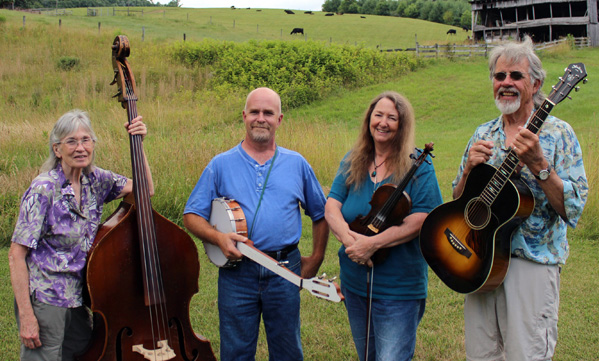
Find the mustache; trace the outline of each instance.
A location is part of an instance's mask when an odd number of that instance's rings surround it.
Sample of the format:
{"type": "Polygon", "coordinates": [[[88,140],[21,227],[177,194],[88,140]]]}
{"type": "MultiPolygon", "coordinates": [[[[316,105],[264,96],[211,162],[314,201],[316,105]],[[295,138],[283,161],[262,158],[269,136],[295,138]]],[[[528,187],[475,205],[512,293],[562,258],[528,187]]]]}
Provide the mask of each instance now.
{"type": "Polygon", "coordinates": [[[520,92],[514,87],[503,87],[503,86],[499,88],[497,92],[500,93],[505,92],[509,92],[514,93],[519,96],[520,94],[520,92]]]}

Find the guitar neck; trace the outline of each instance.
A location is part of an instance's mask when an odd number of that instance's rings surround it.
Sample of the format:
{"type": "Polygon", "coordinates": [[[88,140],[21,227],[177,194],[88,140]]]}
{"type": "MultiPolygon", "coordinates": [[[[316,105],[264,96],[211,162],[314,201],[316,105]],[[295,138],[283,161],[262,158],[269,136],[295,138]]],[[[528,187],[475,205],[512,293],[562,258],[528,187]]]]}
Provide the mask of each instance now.
{"type": "MultiPolygon", "coordinates": [[[[519,164],[519,158],[515,152],[510,148],[506,158],[484,190],[481,194],[481,199],[490,207],[495,201],[499,193],[503,188],[519,164]]],[[[555,105],[548,98],[543,103],[533,114],[529,119],[527,123],[527,129],[533,133],[538,134],[548,115],[555,105]]]]}

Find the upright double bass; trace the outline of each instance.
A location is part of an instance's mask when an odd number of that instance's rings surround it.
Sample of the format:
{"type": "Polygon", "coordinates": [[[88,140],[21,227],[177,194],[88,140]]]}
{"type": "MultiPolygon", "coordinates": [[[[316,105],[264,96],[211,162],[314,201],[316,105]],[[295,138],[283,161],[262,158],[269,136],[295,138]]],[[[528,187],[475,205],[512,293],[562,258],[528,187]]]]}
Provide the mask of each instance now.
{"type": "MultiPolygon", "coordinates": [[[[127,197],[101,227],[89,255],[86,273],[88,291],[94,318],[92,338],[86,352],[77,358],[81,361],[132,361],[137,360],[164,361],[168,360],[203,361],[216,360],[208,340],[194,333],[190,325],[189,310],[191,297],[198,291],[199,263],[197,248],[189,235],[182,229],[153,210],[151,206],[142,146],[141,135],[130,135],[134,203],[127,197]]],[[[117,82],[119,89],[118,98],[127,111],[129,123],[137,116],[135,88],[135,82],[127,60],[130,51],[128,40],[125,36],[117,36],[112,47],[112,55],[115,78],[113,84],[117,82]]]]}

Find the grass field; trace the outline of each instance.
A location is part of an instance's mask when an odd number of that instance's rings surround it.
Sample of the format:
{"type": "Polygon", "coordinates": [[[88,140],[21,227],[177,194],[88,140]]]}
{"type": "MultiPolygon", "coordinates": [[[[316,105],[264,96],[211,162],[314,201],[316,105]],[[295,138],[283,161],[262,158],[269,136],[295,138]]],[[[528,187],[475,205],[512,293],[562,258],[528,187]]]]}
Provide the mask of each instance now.
{"type": "MultiPolygon", "coordinates": [[[[98,146],[98,165],[129,175],[128,145],[121,127],[127,116],[112,96],[116,90],[108,85],[112,77],[109,48],[115,33],[126,32],[132,39],[132,61],[140,88],[139,113],[143,115],[150,132],[144,143],[156,183],[155,209],[180,224],[183,206],[203,168],[212,156],[237,144],[244,137],[240,117],[244,98],[211,99],[195,89],[203,71],[173,63],[164,50],[184,31],[197,27],[196,38],[207,37],[243,41],[248,39],[237,34],[243,23],[254,32],[257,15],[287,17],[274,11],[178,9],[118,22],[116,17],[89,18],[83,16],[85,9],[75,9],[73,16],[64,18],[60,31],[55,17],[27,15],[27,27],[22,29],[22,13],[0,10],[7,22],[0,24],[0,116],[0,244],[0,296],[0,348],[4,350],[3,360],[18,360],[18,344],[7,260],[7,247],[20,197],[34,176],[46,153],[48,132],[56,119],[72,107],[88,110],[100,139],[98,146]],[[81,66],[71,73],[57,70],[54,63],[62,56],[76,56],[81,59],[81,66]],[[146,41],[134,40],[140,26],[147,26],[146,41]],[[187,10],[191,18],[205,16],[194,26],[184,24],[187,10]],[[179,21],[167,20],[171,14],[180,14],[179,21]],[[97,34],[97,21],[102,21],[101,35],[97,34]]],[[[435,142],[435,166],[444,199],[450,200],[450,182],[454,178],[464,146],[477,125],[496,116],[485,58],[454,61],[438,60],[411,74],[353,91],[345,91],[307,106],[287,110],[276,140],[279,145],[299,151],[312,165],[326,193],[341,159],[354,142],[362,113],[371,99],[384,90],[395,90],[407,96],[415,109],[417,121],[417,146],[435,142]]],[[[599,207],[597,195],[599,152],[599,134],[597,104],[599,87],[594,79],[599,68],[599,49],[574,51],[562,48],[540,54],[548,74],[544,88],[547,93],[569,63],[582,61],[586,64],[590,82],[557,106],[551,113],[571,123],[581,142],[590,188],[589,201],[578,227],[570,231],[571,255],[562,271],[559,339],[554,361],[599,360],[599,337],[595,329],[599,323],[599,276],[596,264],[599,257],[599,207]]],[[[426,312],[418,332],[416,360],[465,360],[463,341],[462,296],[451,291],[431,273],[426,312]]],[[[306,360],[357,360],[343,305],[322,301],[302,292],[302,336],[306,360]]],[[[191,314],[194,330],[208,338],[217,354],[219,346],[216,288],[217,270],[200,251],[201,272],[199,282],[200,291],[193,299],[191,314]]],[[[386,44],[375,37],[412,32],[410,26],[396,30],[392,24],[406,19],[381,19],[376,24],[387,24],[368,34],[350,35],[341,25],[331,27],[330,36],[343,43],[386,44]]],[[[332,276],[339,273],[337,257],[338,242],[331,237],[322,271],[332,276]]],[[[293,23],[299,18],[326,20],[318,13],[312,16],[299,14],[290,20],[271,26],[272,39],[280,38],[280,29],[307,26],[293,23]]],[[[310,228],[307,222],[300,246],[304,254],[310,252],[310,228]]],[[[362,19],[345,16],[333,18],[357,29],[362,19]]],[[[267,348],[262,334],[259,344],[258,360],[267,360],[267,348]]],[[[403,40],[388,46],[401,47],[414,45],[412,33],[403,40]]],[[[441,36],[429,40],[443,42],[445,30],[441,36]]],[[[416,26],[433,27],[430,23],[419,22],[416,26]]],[[[418,39],[424,38],[424,30],[418,29],[418,39]]],[[[330,41],[327,34],[320,41],[330,41]]]]}

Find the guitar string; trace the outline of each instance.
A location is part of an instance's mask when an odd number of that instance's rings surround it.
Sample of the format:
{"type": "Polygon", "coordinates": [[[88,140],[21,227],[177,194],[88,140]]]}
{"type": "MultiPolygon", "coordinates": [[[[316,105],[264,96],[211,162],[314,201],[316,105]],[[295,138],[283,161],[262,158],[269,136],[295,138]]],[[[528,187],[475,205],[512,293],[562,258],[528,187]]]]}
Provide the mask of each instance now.
{"type": "MultiPolygon", "coordinates": [[[[494,203],[499,195],[505,187],[519,163],[519,158],[511,147],[508,153],[502,164],[484,188],[479,198],[483,200],[480,202],[476,201],[472,210],[472,218],[475,218],[483,212],[487,216],[490,212],[490,208],[494,203]],[[503,178],[498,180],[498,177],[501,177],[501,171],[505,171],[506,173],[503,178]],[[495,194],[490,194],[489,187],[495,190],[495,194]],[[499,186],[493,186],[493,182],[497,182],[499,186]],[[509,166],[507,171],[505,165],[509,166]]],[[[548,99],[546,99],[542,105],[535,111],[527,121],[525,125],[528,130],[535,134],[537,134],[540,130],[549,113],[545,108],[551,109],[551,107],[548,99]]],[[[471,214],[467,209],[467,214],[471,214]]]]}
{"type": "MultiPolygon", "coordinates": [[[[146,279],[147,288],[149,293],[148,298],[150,302],[149,308],[150,314],[150,322],[152,330],[153,352],[156,357],[159,350],[156,346],[158,340],[163,339],[170,340],[170,331],[167,324],[167,316],[164,289],[157,248],[156,236],[149,197],[138,197],[138,203],[140,219],[145,226],[140,228],[141,236],[148,242],[141,242],[145,251],[145,255],[149,250],[149,258],[145,256],[146,260],[149,264],[146,263],[146,279]],[[147,272],[148,267],[154,272],[147,272]],[[157,340],[154,331],[158,334],[157,340]],[[153,318],[156,318],[156,325],[153,318]]],[[[149,187],[143,159],[142,146],[142,135],[131,135],[132,152],[132,156],[135,161],[138,181],[138,192],[141,194],[149,195],[149,187]]],[[[122,65],[123,69],[123,74],[126,85],[128,114],[130,115],[129,124],[138,115],[136,105],[137,100],[133,88],[132,83],[127,74],[125,65],[122,65]]]]}

